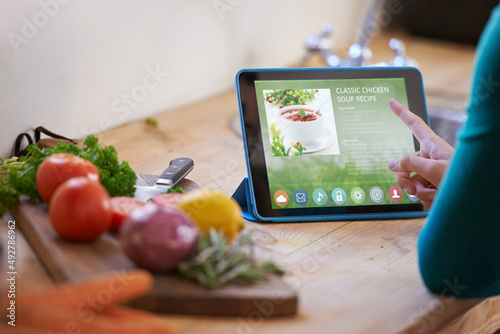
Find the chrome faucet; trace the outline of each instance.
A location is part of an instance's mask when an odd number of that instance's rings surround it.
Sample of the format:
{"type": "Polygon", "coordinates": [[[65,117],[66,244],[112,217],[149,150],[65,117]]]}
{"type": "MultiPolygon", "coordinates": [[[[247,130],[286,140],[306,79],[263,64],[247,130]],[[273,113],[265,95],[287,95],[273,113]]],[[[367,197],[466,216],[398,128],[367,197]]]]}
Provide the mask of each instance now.
{"type": "Polygon", "coordinates": [[[307,51],[303,60],[307,60],[312,53],[316,52],[320,54],[328,66],[333,67],[382,66],[409,66],[418,67],[418,63],[406,54],[406,48],[404,43],[400,40],[394,38],[390,40],[389,47],[394,51],[394,58],[390,61],[373,64],[371,62],[373,55],[371,50],[368,45],[371,40],[374,31],[373,27],[377,25],[377,18],[386,0],[371,0],[359,34],[356,39],[357,41],[350,46],[346,58],[341,58],[338,53],[332,50],[333,43],[330,38],[337,29],[331,24],[326,22],[321,24],[321,32],[318,34],[310,34],[305,40],[303,44],[307,51]]]}
{"type": "MultiPolygon", "coordinates": [[[[407,55],[405,43],[398,39],[392,38],[389,43],[389,47],[393,50],[394,58],[386,62],[372,63],[373,53],[369,46],[357,43],[353,43],[349,48],[346,58],[342,58],[336,51],[332,51],[333,44],[330,38],[335,29],[333,28],[327,32],[323,28],[321,33],[317,35],[313,34],[308,35],[303,44],[307,51],[303,61],[307,60],[311,54],[315,52],[319,53],[329,67],[347,67],[370,66],[389,66],[398,67],[407,66],[418,67],[418,62],[413,58],[407,55]]],[[[323,23],[321,27],[333,27],[328,23],[323,23]]]]}

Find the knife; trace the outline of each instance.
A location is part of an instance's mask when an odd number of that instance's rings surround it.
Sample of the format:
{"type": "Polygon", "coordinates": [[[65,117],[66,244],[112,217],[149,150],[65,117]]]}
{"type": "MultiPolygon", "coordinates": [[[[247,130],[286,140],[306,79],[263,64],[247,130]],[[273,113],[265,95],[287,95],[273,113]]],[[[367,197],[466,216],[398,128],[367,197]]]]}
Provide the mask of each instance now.
{"type": "Polygon", "coordinates": [[[174,187],[181,182],[194,167],[194,163],[192,159],[188,158],[177,158],[170,161],[169,165],[161,175],[154,186],[136,186],[134,197],[143,200],[147,200],[158,194],[166,192],[169,189],[174,187]]]}

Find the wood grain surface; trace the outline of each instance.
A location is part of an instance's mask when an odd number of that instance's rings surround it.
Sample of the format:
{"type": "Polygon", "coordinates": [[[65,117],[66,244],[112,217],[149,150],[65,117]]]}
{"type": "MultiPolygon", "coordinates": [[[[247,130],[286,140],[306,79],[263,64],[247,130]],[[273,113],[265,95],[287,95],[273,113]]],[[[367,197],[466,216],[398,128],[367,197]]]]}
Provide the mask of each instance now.
{"type": "MultiPolygon", "coordinates": [[[[152,292],[131,302],[130,305],[146,310],[161,313],[224,316],[246,316],[259,311],[270,302],[274,308],[269,312],[268,317],[287,316],[294,315],[297,310],[297,294],[280,279],[274,277],[267,282],[241,287],[228,286],[217,290],[208,290],[193,282],[171,274],[154,273],[155,283],[152,292]]],[[[31,202],[24,199],[12,213],[28,242],[55,281],[60,282],[84,280],[101,274],[113,272],[119,275],[122,271],[136,267],[122,251],[117,235],[113,233],[106,233],[92,243],[77,243],[67,241],[59,237],[50,224],[47,212],[49,206],[40,202],[31,202]]],[[[137,185],[154,185],[159,176],[139,175],[137,185]]],[[[192,191],[200,187],[192,181],[185,179],[178,185],[186,191],[192,191]]]]}
{"type": "MultiPolygon", "coordinates": [[[[266,310],[272,310],[276,303],[264,303],[268,307],[245,317],[230,318],[169,315],[165,317],[178,332],[185,334],[290,333],[294,334],[311,333],[385,334],[392,333],[473,333],[490,334],[500,327],[499,310],[500,296],[483,300],[461,300],[430,293],[422,283],[417,264],[416,239],[425,219],[410,220],[276,224],[262,224],[246,223],[248,229],[254,229],[259,240],[264,246],[261,256],[270,256],[284,266],[287,271],[285,282],[299,294],[300,302],[297,317],[268,318],[266,310]]],[[[105,131],[98,136],[105,145],[115,145],[121,160],[127,160],[137,173],[160,174],[170,159],[186,155],[195,161],[195,167],[189,177],[202,187],[212,187],[231,195],[246,175],[245,159],[241,137],[233,131],[231,125],[238,114],[237,100],[234,90],[157,116],[158,126],[153,128],[142,120],[105,131]]],[[[429,109],[440,108],[464,109],[469,89],[474,47],[414,37],[401,32],[390,31],[375,36],[370,46],[374,52],[374,62],[386,61],[393,56],[388,44],[391,37],[398,37],[407,44],[407,53],[420,63],[429,109]]],[[[36,260],[25,259],[20,269],[19,286],[41,289],[48,285],[46,276],[36,260]]],[[[25,246],[19,254],[29,254],[29,247],[25,246]]],[[[308,66],[322,65],[318,63],[302,64],[308,66]]]]}

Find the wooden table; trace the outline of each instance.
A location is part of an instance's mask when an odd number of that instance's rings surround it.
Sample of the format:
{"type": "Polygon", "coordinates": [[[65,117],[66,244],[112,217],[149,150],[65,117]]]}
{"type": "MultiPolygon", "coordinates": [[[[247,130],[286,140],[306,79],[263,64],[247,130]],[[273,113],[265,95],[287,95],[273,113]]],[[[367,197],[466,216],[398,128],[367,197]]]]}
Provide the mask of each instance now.
{"type": "MultiPolygon", "coordinates": [[[[429,293],[422,283],[417,266],[416,241],[424,219],[383,221],[355,221],[264,225],[247,223],[248,227],[257,229],[266,249],[260,256],[273,257],[288,270],[287,283],[298,290],[300,300],[299,314],[294,318],[266,319],[266,309],[250,318],[219,318],[180,316],[165,316],[182,333],[435,333],[492,333],[500,327],[500,297],[487,299],[459,300],[429,293]]],[[[182,156],[192,157],[196,167],[188,177],[204,187],[213,187],[230,195],[246,175],[246,168],[242,142],[231,126],[237,113],[236,93],[232,91],[190,106],[158,115],[158,127],[153,127],[143,122],[137,122],[112,129],[98,136],[103,144],[116,146],[121,159],[129,161],[136,172],[147,174],[159,174],[171,159],[182,156]]],[[[419,39],[394,33],[408,42],[407,51],[420,62],[427,94],[435,99],[428,102],[438,105],[449,101],[457,109],[463,107],[469,85],[470,71],[474,48],[419,39]]],[[[18,289],[42,289],[52,283],[22,237],[18,238],[18,289]]],[[[389,35],[378,35],[372,45],[377,61],[390,59],[389,35]]],[[[5,229],[1,228],[1,237],[5,238],[5,229]]]]}

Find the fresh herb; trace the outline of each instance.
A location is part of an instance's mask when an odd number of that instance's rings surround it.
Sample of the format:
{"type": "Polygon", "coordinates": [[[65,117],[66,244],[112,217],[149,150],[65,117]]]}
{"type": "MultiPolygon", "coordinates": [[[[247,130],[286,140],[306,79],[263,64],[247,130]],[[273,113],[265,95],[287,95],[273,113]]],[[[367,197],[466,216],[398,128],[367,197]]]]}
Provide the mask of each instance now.
{"type": "Polygon", "coordinates": [[[198,252],[196,256],[180,264],[178,268],[180,274],[185,277],[197,281],[202,285],[211,289],[217,289],[227,284],[244,285],[268,280],[271,274],[282,276],[284,272],[279,266],[272,261],[268,261],[258,264],[253,255],[255,244],[251,237],[251,232],[245,233],[240,233],[239,237],[233,243],[229,243],[223,233],[211,229],[208,235],[200,237],[198,241],[198,252]]]}
{"type": "Polygon", "coordinates": [[[300,116],[304,119],[305,119],[309,117],[313,117],[312,116],[311,114],[307,114],[301,107],[298,111],[299,116],[300,116]]]}
{"type": "Polygon", "coordinates": [[[271,122],[270,129],[270,133],[272,142],[271,143],[272,156],[289,156],[289,153],[291,148],[286,149],[283,143],[284,139],[284,136],[281,136],[281,129],[276,129],[275,124],[271,122]]]}
{"type": "Polygon", "coordinates": [[[19,158],[13,158],[5,160],[1,159],[3,163],[0,167],[0,173],[6,176],[0,179],[0,217],[13,207],[19,203],[19,197],[22,193],[32,200],[40,199],[36,185],[36,176],[38,168],[43,161],[50,155],[56,153],[68,153],[79,156],[92,162],[97,168],[99,172],[101,182],[111,196],[133,196],[135,191],[135,185],[137,177],[135,173],[126,161],[119,163],[116,150],[113,146],[101,147],[96,137],[90,134],[84,142],[85,147],[81,149],[71,143],[60,142],[53,148],[45,148],[41,149],[35,144],[27,146],[27,155],[19,158]]]}
{"type": "Polygon", "coordinates": [[[270,127],[271,143],[271,150],[272,156],[302,156],[302,152],[307,149],[299,142],[290,142],[291,147],[285,148],[284,141],[284,136],[281,136],[281,129],[276,129],[275,123],[271,123],[270,127]],[[293,148],[295,149],[292,153],[291,150],[293,148]]]}
{"type": "Polygon", "coordinates": [[[292,105],[304,105],[308,102],[314,100],[318,90],[307,90],[297,89],[299,90],[291,89],[279,89],[277,90],[272,90],[265,94],[266,102],[279,105],[281,107],[292,105]]]}
{"type": "Polygon", "coordinates": [[[294,156],[302,156],[302,152],[307,149],[299,142],[294,143],[292,142],[291,144],[293,148],[294,148],[298,151],[291,154],[294,156]]]}
{"type": "Polygon", "coordinates": [[[165,192],[168,193],[185,193],[185,191],[180,187],[176,187],[174,188],[170,188],[165,192]]]}
{"type": "Polygon", "coordinates": [[[7,210],[13,207],[19,203],[19,193],[9,182],[8,178],[4,177],[5,178],[0,178],[0,218],[7,212],[7,210]]]}
{"type": "Polygon", "coordinates": [[[11,157],[13,158],[6,159],[0,158],[0,160],[2,163],[2,165],[0,165],[0,176],[2,175],[6,175],[9,168],[13,166],[20,165],[23,163],[19,162],[19,158],[17,157],[11,157]]]}
{"type": "Polygon", "coordinates": [[[154,127],[157,127],[158,125],[158,121],[156,119],[152,118],[146,118],[145,121],[145,123],[154,127]]]}

